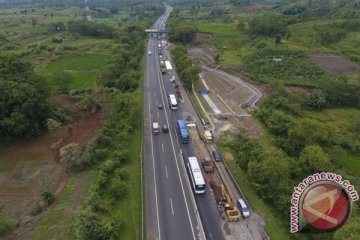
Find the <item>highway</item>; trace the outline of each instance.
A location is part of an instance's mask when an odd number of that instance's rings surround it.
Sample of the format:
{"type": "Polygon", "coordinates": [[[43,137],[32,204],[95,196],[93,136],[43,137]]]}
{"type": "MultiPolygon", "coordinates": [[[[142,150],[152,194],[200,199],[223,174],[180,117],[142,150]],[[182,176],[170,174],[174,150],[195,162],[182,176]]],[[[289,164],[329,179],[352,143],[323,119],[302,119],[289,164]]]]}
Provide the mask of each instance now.
{"type": "Polygon", "coordinates": [[[156,38],[149,38],[148,43],[148,51],[155,53],[147,55],[145,70],[144,95],[144,164],[145,186],[146,216],[147,239],[177,239],[181,240],[186,239],[199,239],[199,228],[195,213],[195,209],[191,201],[191,192],[186,184],[184,180],[185,173],[181,167],[178,156],[179,151],[174,142],[175,134],[171,127],[168,134],[163,133],[153,134],[151,128],[152,122],[158,122],[162,125],[165,124],[170,125],[169,120],[169,112],[165,109],[161,110],[157,108],[159,104],[167,107],[167,102],[166,97],[161,90],[161,74],[158,65],[158,55],[155,54],[157,47],[157,42],[156,38]]]}
{"type": "MultiPolygon", "coordinates": [[[[191,143],[185,144],[179,144],[175,126],[176,119],[183,119],[183,112],[195,112],[182,86],[180,86],[185,103],[180,103],[178,110],[173,111],[168,108],[167,94],[175,92],[170,79],[173,75],[177,76],[173,70],[165,74],[160,73],[158,49],[158,38],[154,36],[148,38],[147,55],[145,66],[144,89],[144,165],[145,185],[146,219],[147,239],[185,240],[198,239],[218,240],[225,239],[223,231],[220,226],[221,220],[208,184],[206,189],[206,193],[202,195],[194,195],[189,182],[183,159],[180,154],[181,150],[184,157],[195,156],[191,143]],[[169,126],[169,133],[162,133],[156,134],[152,133],[152,122],[159,122],[160,126],[165,124],[169,126]],[[163,105],[165,109],[158,109],[159,104],[163,105]]],[[[154,25],[157,29],[164,26],[164,14],[154,25]]],[[[171,60],[168,52],[163,49],[163,55],[166,60],[171,60]]],[[[165,17],[170,13],[171,8],[167,7],[165,17]]]]}

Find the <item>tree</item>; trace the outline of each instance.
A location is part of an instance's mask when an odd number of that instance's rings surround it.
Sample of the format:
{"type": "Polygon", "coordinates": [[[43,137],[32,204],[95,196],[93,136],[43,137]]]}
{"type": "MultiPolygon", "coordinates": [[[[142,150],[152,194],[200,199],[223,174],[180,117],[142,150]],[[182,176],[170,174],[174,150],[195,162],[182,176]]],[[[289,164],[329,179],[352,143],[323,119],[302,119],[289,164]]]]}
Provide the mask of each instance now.
{"type": "Polygon", "coordinates": [[[99,215],[93,212],[89,209],[85,209],[80,212],[76,219],[76,232],[75,232],[77,239],[88,240],[86,239],[102,240],[106,239],[104,229],[99,215]]]}
{"type": "Polygon", "coordinates": [[[289,34],[289,32],[287,24],[285,20],[281,15],[276,15],[269,14],[258,17],[252,19],[249,24],[249,28],[252,34],[257,35],[261,35],[270,37],[281,36],[285,36],[289,34]]]}
{"type": "Polygon", "coordinates": [[[323,151],[321,147],[317,145],[309,145],[304,148],[300,155],[299,161],[300,161],[302,167],[309,172],[313,172],[328,171],[331,163],[327,154],[323,151]]]}
{"type": "Polygon", "coordinates": [[[296,123],[294,127],[289,130],[289,137],[296,139],[300,142],[305,145],[319,144],[324,143],[329,143],[334,141],[337,132],[337,128],[333,125],[327,124],[322,123],[317,120],[309,118],[303,118],[296,123]]]}
{"type": "Polygon", "coordinates": [[[85,150],[85,146],[77,143],[70,143],[60,149],[60,162],[64,167],[66,170],[71,171],[76,171],[81,170],[84,168],[85,162],[84,158],[82,156],[85,150]]]}
{"type": "Polygon", "coordinates": [[[295,121],[295,119],[290,115],[278,110],[274,110],[266,120],[264,123],[274,135],[283,135],[281,136],[287,135],[288,130],[294,125],[295,121]]]}
{"type": "Polygon", "coordinates": [[[248,167],[248,178],[252,184],[256,192],[265,199],[274,203],[276,203],[276,207],[281,210],[284,211],[288,209],[289,199],[291,188],[288,180],[290,175],[290,170],[288,162],[285,155],[280,151],[276,149],[268,149],[266,153],[265,152],[262,158],[262,161],[253,161],[249,162],[248,167]]]}

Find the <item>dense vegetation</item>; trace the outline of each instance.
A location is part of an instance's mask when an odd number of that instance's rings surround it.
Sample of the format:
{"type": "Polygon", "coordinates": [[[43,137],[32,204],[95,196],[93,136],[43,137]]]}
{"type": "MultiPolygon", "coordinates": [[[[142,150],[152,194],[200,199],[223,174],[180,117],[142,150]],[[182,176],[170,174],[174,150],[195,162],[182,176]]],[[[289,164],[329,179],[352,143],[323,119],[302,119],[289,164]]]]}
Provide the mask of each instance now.
{"type": "MultiPolygon", "coordinates": [[[[141,177],[139,156],[141,136],[141,86],[143,59],[145,48],[145,36],[144,31],[164,10],[164,6],[160,4],[120,3],[116,1],[108,1],[100,7],[90,4],[90,10],[94,13],[92,22],[83,21],[84,10],[72,7],[59,7],[67,1],[62,1],[57,8],[29,8],[25,4],[21,10],[4,10],[0,15],[0,24],[5,27],[0,30],[0,49],[10,53],[1,55],[0,71],[1,95],[0,104],[8,109],[0,114],[1,136],[7,134],[14,140],[22,141],[24,136],[31,138],[47,131],[55,131],[70,121],[91,113],[98,113],[101,108],[106,117],[104,128],[90,142],[72,143],[60,149],[61,163],[69,174],[69,182],[62,195],[55,203],[55,207],[43,213],[41,220],[31,233],[30,239],[45,239],[48,235],[71,239],[138,239],[141,234],[141,177]],[[95,179],[92,186],[83,186],[82,193],[74,203],[66,203],[74,200],[69,198],[79,175],[86,179],[88,175],[95,179]],[[55,97],[67,95],[71,100],[72,106],[51,106],[47,103],[49,96],[55,97]],[[70,212],[61,207],[68,204],[74,204],[70,212]],[[24,110],[25,116],[10,113],[24,110]],[[21,122],[26,116],[29,123],[21,122]],[[27,62],[21,58],[29,60],[32,64],[27,62]],[[17,135],[9,131],[16,131],[17,135]],[[53,229],[50,234],[49,228],[53,229]]],[[[0,218],[0,236],[10,233],[15,224],[5,216],[0,218]]],[[[55,200],[53,193],[45,190],[42,194],[44,201],[50,204],[55,200]]],[[[30,213],[34,216],[47,208],[35,204],[30,213]]]]}
{"type": "Polygon", "coordinates": [[[31,64],[20,59],[13,55],[3,54],[0,58],[0,96],[1,94],[0,106],[1,110],[0,115],[0,134],[1,136],[0,143],[5,143],[10,141],[27,139],[38,135],[46,131],[46,120],[50,115],[51,110],[47,100],[49,93],[49,91],[43,78],[33,72],[31,64]]]}
{"type": "Polygon", "coordinates": [[[167,28],[169,32],[168,37],[171,42],[177,43],[181,43],[186,44],[192,42],[194,38],[195,34],[197,30],[195,25],[189,21],[183,20],[175,15],[177,14],[175,12],[169,19],[168,23],[167,24],[167,28]]]}
{"type": "Polygon", "coordinates": [[[356,235],[346,234],[359,228],[359,215],[357,203],[349,224],[335,232],[320,236],[315,233],[289,236],[288,232],[290,199],[293,189],[303,178],[315,172],[330,171],[340,174],[354,184],[356,189],[360,189],[358,168],[360,137],[358,133],[360,110],[360,73],[344,74],[330,74],[313,60],[313,54],[320,52],[334,53],[359,64],[359,46],[353,43],[359,38],[360,14],[358,1],[347,2],[339,1],[295,1],[280,3],[251,2],[239,0],[209,2],[205,4],[189,3],[179,4],[176,12],[179,18],[195,21],[199,32],[213,32],[212,40],[208,42],[197,42],[199,46],[206,45],[216,48],[219,56],[217,63],[259,82],[267,87],[269,98],[263,101],[260,108],[253,114],[264,129],[264,134],[258,139],[250,138],[244,134],[239,134],[231,141],[222,144],[226,150],[230,151],[235,155],[236,164],[229,162],[238,178],[256,211],[263,212],[270,221],[276,220],[275,227],[273,223],[267,222],[265,227],[271,238],[278,239],[313,239],[321,237],[328,239],[356,239],[356,235]]]}
{"type": "Polygon", "coordinates": [[[176,69],[179,74],[180,78],[184,85],[188,90],[192,90],[192,88],[193,82],[199,79],[200,68],[197,66],[192,64],[192,60],[191,59],[187,54],[186,48],[185,48],[181,46],[176,46],[171,52],[174,58],[174,61],[176,65],[176,69]]]}

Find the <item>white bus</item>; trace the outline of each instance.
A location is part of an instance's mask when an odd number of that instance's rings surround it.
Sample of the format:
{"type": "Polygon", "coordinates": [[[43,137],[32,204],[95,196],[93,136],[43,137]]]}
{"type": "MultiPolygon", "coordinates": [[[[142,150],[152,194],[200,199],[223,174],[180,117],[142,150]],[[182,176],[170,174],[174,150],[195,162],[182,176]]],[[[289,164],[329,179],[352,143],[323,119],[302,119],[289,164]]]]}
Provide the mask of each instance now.
{"type": "Polygon", "coordinates": [[[172,110],[176,110],[177,108],[178,103],[177,102],[175,95],[171,94],[169,96],[169,103],[170,107],[172,110]]]}
{"type": "Polygon", "coordinates": [[[193,187],[196,194],[201,194],[205,193],[205,182],[200,168],[196,157],[190,157],[188,158],[188,162],[187,164],[193,187]]]}

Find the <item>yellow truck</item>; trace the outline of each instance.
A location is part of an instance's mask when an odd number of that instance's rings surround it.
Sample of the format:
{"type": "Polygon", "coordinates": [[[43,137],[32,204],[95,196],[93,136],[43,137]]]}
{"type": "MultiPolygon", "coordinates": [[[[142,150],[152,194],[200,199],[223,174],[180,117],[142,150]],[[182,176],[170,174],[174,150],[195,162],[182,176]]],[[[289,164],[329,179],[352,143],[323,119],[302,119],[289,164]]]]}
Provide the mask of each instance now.
{"type": "Polygon", "coordinates": [[[206,130],[205,132],[204,130],[204,134],[203,138],[206,143],[212,143],[213,141],[212,135],[210,131],[206,130]]]}

